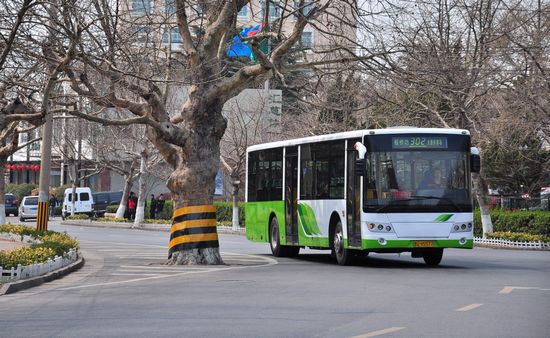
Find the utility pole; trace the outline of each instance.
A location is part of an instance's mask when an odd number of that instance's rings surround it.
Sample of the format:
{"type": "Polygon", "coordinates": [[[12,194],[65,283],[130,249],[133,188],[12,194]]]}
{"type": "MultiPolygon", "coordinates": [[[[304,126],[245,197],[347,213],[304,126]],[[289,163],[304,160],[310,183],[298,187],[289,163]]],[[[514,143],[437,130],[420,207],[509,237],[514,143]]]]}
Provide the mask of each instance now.
{"type": "Polygon", "coordinates": [[[51,112],[46,115],[46,120],[42,130],[41,164],[40,173],[38,207],[37,220],[37,231],[45,231],[47,230],[49,215],[49,191],[51,164],[52,133],[53,125],[53,118],[51,112]]]}

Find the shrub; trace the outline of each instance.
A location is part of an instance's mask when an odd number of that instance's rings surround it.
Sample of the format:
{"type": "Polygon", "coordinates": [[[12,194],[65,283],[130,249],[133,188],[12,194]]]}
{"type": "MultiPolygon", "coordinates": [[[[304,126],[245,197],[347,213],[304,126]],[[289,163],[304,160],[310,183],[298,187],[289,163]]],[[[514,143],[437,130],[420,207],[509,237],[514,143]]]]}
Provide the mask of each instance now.
{"type": "Polygon", "coordinates": [[[18,264],[25,265],[31,265],[31,264],[44,262],[55,257],[56,255],[55,250],[51,248],[47,247],[25,247],[7,251],[0,251],[0,264],[3,268],[8,269],[12,267],[17,267],[18,264]]]}
{"type": "Polygon", "coordinates": [[[145,220],[141,223],[150,224],[170,224],[171,222],[170,220],[158,219],[143,219],[145,220]]]}
{"type": "Polygon", "coordinates": [[[37,187],[36,185],[32,184],[24,183],[26,184],[15,184],[11,183],[6,185],[5,192],[14,194],[16,198],[19,202],[26,196],[30,196],[32,191],[37,187]]]}
{"type": "Polygon", "coordinates": [[[128,222],[130,221],[124,218],[108,217],[100,217],[102,218],[98,218],[94,221],[103,222],[128,222]]]}
{"type": "Polygon", "coordinates": [[[5,225],[0,225],[0,232],[11,233],[19,235],[22,237],[25,236],[30,236],[34,238],[38,238],[38,233],[36,229],[36,228],[28,226],[19,225],[3,224],[5,225]]]}
{"type": "Polygon", "coordinates": [[[67,219],[79,220],[83,220],[91,218],[88,215],[84,214],[74,214],[76,215],[71,215],[67,216],[67,219]]]}
{"type": "Polygon", "coordinates": [[[509,240],[519,242],[539,242],[537,241],[546,242],[550,242],[550,237],[546,236],[538,235],[534,235],[526,233],[503,232],[494,232],[492,233],[488,233],[487,236],[489,238],[496,238],[509,240]]]}
{"type": "Polygon", "coordinates": [[[79,246],[76,240],[65,233],[59,233],[51,231],[38,232],[33,228],[25,226],[0,225],[0,232],[8,232],[20,235],[30,235],[38,239],[41,243],[31,245],[30,247],[25,247],[7,251],[0,251],[0,266],[7,268],[15,267],[19,264],[24,265],[29,265],[44,262],[57,256],[61,256],[67,252],[72,248],[78,249],[79,246]]]}
{"type": "Polygon", "coordinates": [[[106,208],[105,212],[108,213],[116,213],[118,209],[119,205],[108,205],[106,208]]]}
{"type": "Polygon", "coordinates": [[[74,248],[78,249],[79,246],[76,240],[65,233],[51,233],[43,235],[41,238],[42,242],[41,244],[35,244],[31,247],[42,247],[49,248],[55,251],[55,255],[60,256],[69,251],[69,249],[74,248]]]}
{"type": "MultiPolygon", "coordinates": [[[[491,216],[494,232],[501,232],[524,233],[533,235],[550,236],[550,211],[513,211],[493,210],[491,212],[491,216]]],[[[479,210],[474,211],[474,217],[475,229],[474,234],[479,237],[482,235],[482,225],[479,210]]]]}
{"type": "MultiPolygon", "coordinates": [[[[214,204],[216,207],[216,217],[219,222],[227,222],[231,223],[232,221],[233,206],[232,202],[215,202],[214,204]]],[[[239,209],[239,223],[244,224],[245,215],[244,210],[244,203],[238,203],[239,209]]]]}

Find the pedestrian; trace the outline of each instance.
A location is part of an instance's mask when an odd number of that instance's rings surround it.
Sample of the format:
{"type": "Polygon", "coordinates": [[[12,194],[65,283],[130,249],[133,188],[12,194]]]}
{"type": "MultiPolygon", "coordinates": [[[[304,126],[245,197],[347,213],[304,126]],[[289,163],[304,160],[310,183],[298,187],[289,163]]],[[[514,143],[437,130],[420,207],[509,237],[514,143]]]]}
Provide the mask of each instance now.
{"type": "Polygon", "coordinates": [[[129,220],[133,220],[135,218],[137,202],[137,198],[135,196],[133,192],[130,192],[130,195],[127,202],[128,218],[129,220]]]}
{"type": "Polygon", "coordinates": [[[52,194],[50,199],[49,200],[49,208],[50,210],[49,215],[53,218],[55,215],[55,208],[56,208],[58,204],[58,200],[56,198],[54,194],[52,194]]]}
{"type": "Polygon", "coordinates": [[[157,200],[155,198],[154,194],[151,194],[150,209],[150,217],[151,219],[155,219],[156,217],[157,200]]]}
{"type": "Polygon", "coordinates": [[[163,210],[164,206],[164,198],[163,194],[160,194],[157,199],[156,208],[156,215],[157,215],[162,218],[162,216],[161,214],[163,210]]]}

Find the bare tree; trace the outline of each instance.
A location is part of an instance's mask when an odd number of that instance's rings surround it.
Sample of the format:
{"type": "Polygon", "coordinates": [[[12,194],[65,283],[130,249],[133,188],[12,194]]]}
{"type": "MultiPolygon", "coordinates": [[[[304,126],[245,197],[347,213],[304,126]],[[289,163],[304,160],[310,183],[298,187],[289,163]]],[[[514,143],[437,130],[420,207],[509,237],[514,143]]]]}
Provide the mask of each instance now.
{"type": "MultiPolygon", "coordinates": [[[[256,63],[244,58],[235,63],[226,56],[226,50],[237,30],[237,12],[250,1],[192,1],[176,0],[174,21],[181,37],[181,53],[175,54],[168,48],[155,48],[159,39],[132,44],[128,32],[135,32],[140,20],[110,7],[106,1],[94,0],[85,10],[72,11],[70,18],[78,23],[74,27],[85,27],[77,59],[65,73],[71,82],[72,90],[101,106],[122,108],[129,114],[127,119],[111,120],[103,116],[72,112],[77,116],[101,123],[121,125],[139,123],[146,125],[148,137],[173,169],[167,184],[171,192],[176,210],[170,250],[171,262],[175,264],[221,264],[222,260],[219,254],[217,236],[210,224],[215,175],[219,168],[220,142],[228,124],[222,113],[223,104],[245,89],[275,77],[285,84],[285,74],[290,67],[286,58],[296,51],[296,45],[306,27],[313,26],[326,38],[326,43],[312,53],[321,55],[311,60],[305,59],[293,67],[319,67],[336,63],[370,60],[376,57],[367,50],[357,53],[359,46],[355,41],[356,24],[363,14],[354,1],[314,1],[307,9],[305,0],[294,3],[265,1],[262,32],[252,37],[244,38],[252,49],[256,63]],[[201,210],[206,213],[203,227],[194,228],[195,236],[186,236],[185,223],[178,222],[187,214],[201,210]],[[181,92],[184,85],[188,87],[185,99],[173,109],[166,103],[169,90],[181,92]],[[266,39],[270,42],[270,49],[264,52],[259,44],[266,39]],[[140,99],[132,99],[127,93],[135,94],[140,99]],[[99,90],[98,83],[109,83],[105,86],[99,90]]],[[[259,3],[253,1],[250,6],[257,12],[259,3]]],[[[76,39],[77,33],[67,35],[71,41],[76,39]]],[[[157,31],[158,26],[151,25],[151,31],[157,31]]],[[[149,23],[146,14],[141,22],[149,23]]]]}
{"type": "MultiPolygon", "coordinates": [[[[58,99],[59,88],[57,80],[59,75],[70,61],[75,47],[75,43],[69,43],[55,53],[57,58],[48,63],[44,61],[52,55],[52,50],[55,46],[51,29],[59,17],[60,8],[53,3],[46,3],[41,1],[27,0],[16,1],[4,0],[0,2],[0,84],[0,178],[0,222],[4,222],[5,211],[4,196],[4,167],[8,157],[21,147],[30,144],[18,145],[19,134],[32,130],[44,123],[44,117],[55,112],[58,99]]],[[[76,31],[77,36],[81,32],[76,31]]]]}

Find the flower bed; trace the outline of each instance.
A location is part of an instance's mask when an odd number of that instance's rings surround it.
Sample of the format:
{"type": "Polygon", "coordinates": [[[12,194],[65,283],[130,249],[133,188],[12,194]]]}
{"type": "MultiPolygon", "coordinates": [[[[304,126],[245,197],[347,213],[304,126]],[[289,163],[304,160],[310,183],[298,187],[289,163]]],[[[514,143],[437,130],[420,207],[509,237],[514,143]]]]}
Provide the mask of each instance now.
{"type": "Polygon", "coordinates": [[[4,271],[0,275],[7,274],[6,269],[11,276],[7,280],[16,280],[22,277],[28,277],[36,275],[36,273],[47,273],[53,268],[57,268],[77,259],[78,242],[67,234],[50,231],[39,232],[34,228],[26,226],[16,225],[0,225],[0,236],[6,239],[24,242],[30,244],[30,246],[6,251],[0,251],[0,270],[4,271]],[[22,276],[22,271],[28,272],[22,276]],[[16,272],[14,277],[14,270],[19,272],[16,272]]]}

